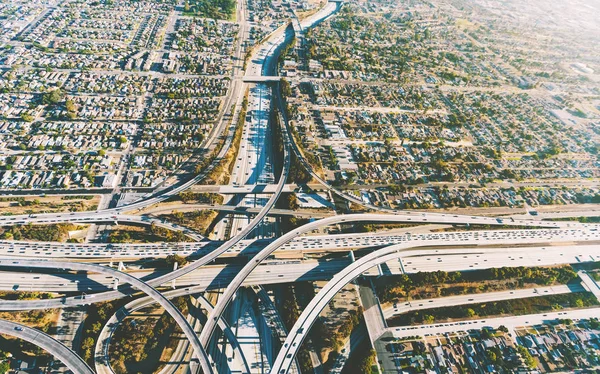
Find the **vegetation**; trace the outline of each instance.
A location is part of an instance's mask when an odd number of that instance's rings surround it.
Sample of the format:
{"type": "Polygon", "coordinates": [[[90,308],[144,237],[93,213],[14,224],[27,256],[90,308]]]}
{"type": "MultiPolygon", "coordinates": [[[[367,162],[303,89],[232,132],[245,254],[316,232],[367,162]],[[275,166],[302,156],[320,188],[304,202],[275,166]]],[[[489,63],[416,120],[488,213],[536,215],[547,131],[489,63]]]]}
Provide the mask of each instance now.
{"type": "Polygon", "coordinates": [[[83,359],[87,361],[89,365],[94,365],[93,353],[98,336],[102,328],[111,316],[123,305],[129,300],[124,299],[107,302],[92,303],[87,309],[87,316],[83,324],[81,340],[81,346],[80,353],[83,359]]]}
{"type": "Polygon", "coordinates": [[[83,227],[70,224],[40,225],[27,224],[22,226],[18,225],[0,228],[0,238],[12,240],[23,240],[50,241],[61,242],[67,240],[69,231],[79,230],[83,227]]]}
{"type": "MultiPolygon", "coordinates": [[[[168,344],[171,336],[181,332],[179,327],[171,316],[164,311],[159,318],[148,317],[143,319],[126,319],[115,332],[111,342],[110,359],[113,368],[117,374],[125,373],[146,372],[152,372],[159,363],[162,351],[168,344]]],[[[188,310],[187,302],[187,298],[183,297],[179,297],[172,300],[175,306],[185,314],[188,310]]]]}
{"type": "Polygon", "coordinates": [[[210,232],[210,228],[214,220],[218,216],[218,212],[213,210],[197,210],[190,212],[179,212],[175,211],[168,215],[161,216],[172,222],[188,227],[202,233],[207,237],[210,232]]]}
{"type": "Polygon", "coordinates": [[[374,280],[378,296],[383,302],[393,302],[399,299],[412,297],[419,298],[445,296],[501,290],[509,288],[522,288],[526,284],[543,285],[566,284],[578,278],[576,273],[569,265],[560,267],[535,267],[531,268],[521,267],[511,267],[495,268],[465,272],[446,272],[442,271],[430,272],[421,272],[381,278],[374,280]]]}
{"type": "Polygon", "coordinates": [[[183,257],[176,254],[172,255],[168,255],[165,259],[166,264],[170,267],[173,267],[176,262],[178,266],[178,267],[182,267],[186,265],[187,263],[187,259],[183,257]]]}
{"type": "Polygon", "coordinates": [[[231,19],[235,12],[236,6],[236,0],[186,0],[184,7],[184,14],[201,16],[201,17],[217,19],[231,19]]]}
{"type": "Polygon", "coordinates": [[[342,374],[366,374],[377,373],[376,364],[376,353],[370,346],[368,339],[364,339],[356,349],[352,351],[352,353],[343,369],[342,374]]]}
{"type": "MultiPolygon", "coordinates": [[[[301,287],[300,283],[294,285],[286,284],[287,285],[282,285],[283,289],[280,293],[278,308],[280,312],[283,324],[289,332],[299,317],[300,313],[296,297],[296,288],[300,286],[301,287]]],[[[307,348],[304,345],[298,352],[297,356],[301,371],[304,374],[313,374],[313,369],[312,362],[307,348]]]]}
{"type": "Polygon", "coordinates": [[[532,369],[536,367],[537,365],[535,360],[529,352],[526,347],[519,345],[517,348],[519,354],[523,360],[524,364],[529,368],[532,369]]]}
{"type": "Polygon", "coordinates": [[[192,241],[181,231],[175,231],[153,225],[144,227],[132,226],[119,226],[119,229],[112,230],[108,233],[107,240],[110,243],[146,243],[166,241],[169,242],[183,242],[192,241]]]}
{"type": "Polygon", "coordinates": [[[0,351],[0,374],[2,374],[7,373],[10,369],[10,365],[8,361],[8,356],[7,352],[0,351]]]}
{"type": "Polygon", "coordinates": [[[218,194],[210,193],[197,193],[187,190],[189,191],[182,192],[178,195],[179,199],[186,204],[192,202],[198,203],[213,204],[223,204],[223,196],[218,194]]]}
{"type": "Polygon", "coordinates": [[[27,291],[0,291],[0,299],[7,300],[28,300],[49,299],[54,298],[52,294],[47,292],[27,291]]]}
{"type": "MultiPolygon", "coordinates": [[[[235,159],[240,145],[248,104],[248,90],[247,90],[244,97],[241,110],[236,124],[234,136],[231,146],[223,158],[206,176],[203,181],[204,184],[219,184],[217,183],[227,184],[235,163],[235,159]]],[[[214,161],[225,145],[225,139],[223,138],[219,143],[211,155],[212,156],[206,158],[196,166],[195,172],[199,173],[204,170],[214,161]]]]}

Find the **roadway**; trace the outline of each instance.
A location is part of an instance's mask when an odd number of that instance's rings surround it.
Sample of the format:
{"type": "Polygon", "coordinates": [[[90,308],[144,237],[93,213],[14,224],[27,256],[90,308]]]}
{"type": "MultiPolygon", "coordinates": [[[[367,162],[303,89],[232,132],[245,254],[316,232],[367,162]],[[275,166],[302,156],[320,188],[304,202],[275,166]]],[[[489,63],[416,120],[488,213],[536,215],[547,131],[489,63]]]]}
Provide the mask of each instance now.
{"type": "MultiPolygon", "coordinates": [[[[0,242],[0,257],[9,257],[62,258],[93,259],[97,261],[117,259],[136,259],[153,257],[158,258],[173,254],[184,256],[194,255],[199,256],[207,255],[224,243],[216,241],[206,241],[191,243],[155,243],[123,244],[81,243],[65,243],[22,241],[11,241],[5,240],[0,242]]],[[[449,233],[426,233],[417,227],[404,229],[402,234],[393,232],[379,233],[369,233],[301,236],[295,237],[278,248],[282,251],[295,251],[300,255],[306,253],[328,251],[342,251],[388,245],[417,240],[432,240],[438,238],[446,237],[450,240],[455,239],[454,235],[449,233]]],[[[266,241],[253,239],[245,239],[237,242],[222,253],[223,256],[235,256],[242,252],[246,255],[254,254],[263,249],[266,241]]],[[[395,216],[392,222],[401,222],[401,216],[395,216]]],[[[467,216],[462,222],[470,222],[471,218],[467,216]]]]}
{"type": "Polygon", "coordinates": [[[397,303],[383,308],[384,317],[388,319],[394,316],[414,311],[435,308],[447,307],[470,304],[491,302],[505,300],[564,294],[574,292],[584,292],[585,290],[582,286],[578,284],[572,285],[558,285],[547,287],[537,287],[533,288],[473,294],[418,300],[412,300],[407,302],[397,303]]]}
{"type": "Polygon", "coordinates": [[[450,333],[475,329],[490,328],[496,329],[501,326],[506,326],[509,330],[513,330],[517,327],[533,326],[543,324],[547,324],[558,320],[567,319],[575,320],[592,318],[600,315],[600,306],[591,308],[534,314],[494,318],[478,319],[466,321],[422,325],[399,327],[392,327],[388,328],[395,338],[401,339],[409,336],[422,335],[433,335],[450,333]]]}
{"type": "MultiPolygon", "coordinates": [[[[144,282],[133,276],[111,268],[103,266],[70,262],[47,261],[31,260],[16,260],[0,260],[0,266],[9,267],[14,267],[44,269],[67,269],[79,271],[95,272],[111,276],[117,280],[122,280],[150,296],[166,310],[173,318],[183,331],[192,346],[204,373],[208,374],[212,373],[212,369],[209,358],[199,341],[198,337],[183,315],[171,302],[155,289],[144,282]]],[[[82,296],[82,300],[95,298],[96,294],[95,295],[82,296]]],[[[64,299],[66,305],[66,300],[64,299]]]]}
{"type": "MultiPolygon", "coordinates": [[[[122,321],[131,314],[137,311],[156,304],[156,302],[151,296],[147,296],[133,300],[115,312],[104,325],[98,337],[95,348],[95,356],[96,370],[97,374],[114,374],[109,361],[108,356],[109,348],[112,336],[122,321]]],[[[221,318],[219,325],[225,333],[237,356],[248,374],[250,372],[246,361],[235,336],[226,321],[221,318]]],[[[165,298],[172,299],[176,297],[190,295],[200,292],[199,287],[184,288],[163,292],[165,298]]],[[[184,347],[176,349],[180,354],[176,357],[172,357],[170,361],[177,362],[183,361],[182,355],[187,352],[189,345],[189,341],[181,341],[180,344],[184,344],[184,347]]],[[[212,305],[203,295],[197,298],[202,308],[208,311],[212,310],[212,305]]]]}
{"type": "MultiPolygon", "coordinates": [[[[371,268],[391,260],[407,256],[415,257],[431,253],[426,250],[415,250],[419,247],[409,243],[390,246],[377,250],[359,259],[334,276],[311,301],[298,319],[273,365],[273,373],[286,373],[309,329],[314,323],[323,309],[334,296],[347,284],[371,268]]],[[[462,243],[442,241],[432,241],[422,246],[435,246],[480,245],[484,242],[488,245],[502,245],[534,243],[536,239],[517,237],[507,234],[489,235],[463,240],[462,243]]],[[[468,249],[443,250],[443,254],[452,253],[459,255],[463,253],[479,253],[482,257],[499,250],[492,248],[470,248],[468,249]]],[[[539,251],[528,250],[525,255],[527,259],[535,263],[543,263],[548,254],[547,250],[539,251]]],[[[595,261],[600,255],[600,246],[592,246],[596,257],[589,257],[586,261],[595,261]]],[[[501,252],[512,257],[511,252],[519,251],[519,248],[501,248],[501,252]]],[[[571,260],[578,255],[559,253],[558,259],[572,256],[571,260]]],[[[501,262],[495,261],[486,266],[491,267],[504,266],[501,262]]],[[[527,266],[529,265],[520,260],[519,265],[527,266]]],[[[436,250],[438,254],[442,254],[442,250],[436,250]]],[[[594,235],[598,235],[597,231],[593,231],[594,235]]]]}
{"type": "MultiPolygon", "coordinates": [[[[553,246],[533,248],[537,251],[545,251],[549,256],[541,263],[551,263],[558,262],[562,259],[564,263],[575,263],[589,260],[596,247],[591,243],[600,240],[596,231],[583,230],[534,230],[492,231],[425,234],[411,237],[410,240],[402,240],[400,235],[398,240],[386,239],[369,243],[372,247],[396,244],[424,245],[436,241],[441,241],[459,243],[479,237],[484,239],[497,237],[501,235],[510,235],[516,238],[544,243],[556,242],[553,246]],[[577,251],[572,250],[574,244],[568,242],[580,243],[576,246],[577,251]],[[559,246],[560,241],[569,244],[559,246]]],[[[448,271],[452,269],[472,269],[471,264],[480,268],[492,267],[496,261],[507,266],[523,265],[526,258],[531,266],[540,265],[536,258],[525,256],[532,247],[523,247],[519,255],[496,253],[487,255],[495,261],[486,261],[476,254],[470,255],[446,255],[441,257],[434,254],[420,258],[414,257],[393,261],[387,264],[391,271],[397,269],[394,273],[421,271],[432,271],[443,268],[448,271]]],[[[0,289],[43,290],[61,292],[94,291],[105,290],[112,286],[112,278],[91,274],[82,279],[74,274],[54,275],[50,274],[4,273],[8,275],[0,280],[0,289]]],[[[347,265],[348,260],[344,258],[338,260],[320,261],[278,260],[263,262],[257,272],[250,275],[244,284],[256,284],[263,276],[264,282],[274,282],[279,275],[283,275],[284,280],[297,279],[305,279],[321,273],[325,276],[347,265]]],[[[224,285],[236,273],[240,271],[240,265],[212,265],[190,273],[176,280],[179,285],[194,283],[210,285],[224,285]]],[[[154,284],[154,277],[160,278],[163,274],[154,270],[139,269],[135,271],[134,275],[154,284]]],[[[337,238],[330,238],[330,246],[342,246],[350,244],[337,238]]],[[[296,250],[303,254],[305,245],[303,241],[297,241],[298,249],[287,249],[291,251],[296,250]]],[[[109,294],[106,300],[122,297],[122,293],[109,294]]],[[[313,251],[328,250],[318,245],[312,244],[313,251]]],[[[323,279],[322,275],[313,279],[323,279]]],[[[106,297],[99,293],[96,297],[106,297]]]]}
{"type": "Polygon", "coordinates": [[[71,370],[77,374],[94,374],[94,372],[80,356],[60,342],[48,335],[38,330],[16,323],[0,319],[0,333],[21,339],[31,343],[45,350],[57,358],[71,370]]]}
{"type": "MultiPolygon", "coordinates": [[[[200,338],[204,346],[208,341],[215,327],[215,323],[222,314],[229,303],[245,280],[256,267],[282,245],[289,242],[294,238],[300,235],[328,225],[362,222],[406,222],[406,217],[402,216],[381,214],[347,214],[349,215],[336,216],[309,223],[283,235],[268,245],[248,262],[240,272],[229,285],[219,300],[202,333],[200,338]]],[[[550,227],[559,228],[563,223],[567,227],[573,225],[578,226],[581,224],[575,224],[562,222],[528,221],[517,221],[513,219],[498,219],[486,217],[471,217],[470,224],[478,224],[516,226],[523,226],[530,227],[538,224],[544,227],[550,227]]],[[[466,217],[456,216],[441,214],[436,214],[436,217],[445,217],[445,223],[459,222],[464,222],[466,217]]],[[[432,223],[426,213],[422,213],[418,216],[410,217],[410,222],[423,222],[432,223]]],[[[456,233],[458,237],[462,233],[456,233]]]]}

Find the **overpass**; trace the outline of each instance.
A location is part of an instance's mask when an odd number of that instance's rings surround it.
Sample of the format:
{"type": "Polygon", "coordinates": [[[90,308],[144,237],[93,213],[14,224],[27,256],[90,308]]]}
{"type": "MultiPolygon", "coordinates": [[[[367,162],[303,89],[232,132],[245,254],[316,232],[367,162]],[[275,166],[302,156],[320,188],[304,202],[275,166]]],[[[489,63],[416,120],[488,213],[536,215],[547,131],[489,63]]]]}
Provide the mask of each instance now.
{"type": "Polygon", "coordinates": [[[43,349],[58,359],[70,369],[74,374],[94,374],[94,372],[80,356],[57,340],[46,334],[38,330],[16,323],[4,320],[0,320],[0,333],[21,339],[33,344],[43,349]]]}
{"type": "MultiPolygon", "coordinates": [[[[228,194],[274,194],[277,190],[277,185],[269,184],[256,184],[254,185],[242,185],[244,186],[236,185],[193,185],[188,191],[197,192],[228,194]]],[[[283,187],[281,192],[294,192],[297,187],[297,184],[285,184],[283,187]]]]}
{"type": "MultiPolygon", "coordinates": [[[[206,345],[215,327],[215,324],[244,281],[257,266],[271,255],[274,251],[294,238],[300,235],[328,225],[349,223],[366,222],[405,222],[406,218],[398,215],[376,214],[351,214],[347,215],[336,216],[309,223],[283,235],[271,243],[250,260],[228,286],[221,296],[205,326],[201,333],[200,339],[202,344],[206,345]]],[[[536,225],[531,221],[508,219],[500,219],[485,217],[477,217],[473,216],[470,222],[496,226],[500,225],[515,226],[540,227],[551,227],[558,228],[566,222],[554,222],[538,221],[536,225]]],[[[427,214],[423,213],[419,216],[411,216],[407,222],[420,222],[424,218],[426,222],[430,223],[427,214]]],[[[447,223],[452,222],[461,216],[444,215],[448,219],[447,223]]],[[[468,217],[462,216],[462,220],[468,217]]]]}
{"type": "Polygon", "coordinates": [[[243,76],[241,80],[245,83],[277,83],[281,80],[281,76],[243,76]]]}
{"type": "MultiPolygon", "coordinates": [[[[109,275],[117,280],[121,279],[143,292],[152,298],[164,308],[166,312],[170,314],[183,331],[193,348],[200,362],[202,369],[205,374],[212,374],[212,368],[208,357],[195,332],[181,313],[170,301],[154,288],[136,277],[108,267],[97,265],[68,262],[29,260],[0,260],[0,266],[51,269],[63,269],[76,270],[99,273],[109,275]]],[[[97,295],[86,296],[91,299],[97,295]]],[[[85,294],[81,300],[86,300],[85,294]]]]}
{"type": "MultiPolygon", "coordinates": [[[[108,355],[108,350],[112,335],[120,323],[128,316],[136,311],[143,309],[156,303],[152,297],[147,296],[134,300],[117,310],[103,326],[96,343],[95,354],[96,370],[97,374],[113,374],[114,372],[110,366],[108,355]]],[[[225,333],[237,356],[243,363],[246,373],[250,373],[246,360],[236,337],[230,327],[224,319],[219,319],[219,326],[225,333]]],[[[168,291],[163,293],[166,298],[171,299],[176,297],[188,295],[203,291],[195,287],[168,291]]],[[[212,305],[204,296],[200,296],[198,299],[203,308],[210,312],[212,305]]]]}
{"type": "MultiPolygon", "coordinates": [[[[482,238],[465,239],[462,243],[442,241],[433,241],[422,245],[404,244],[389,246],[373,252],[359,259],[334,276],[311,301],[302,313],[287,338],[283,348],[279,353],[272,367],[272,374],[286,374],[310,328],[318,318],[321,312],[328,304],[331,299],[347,284],[371,268],[388,261],[408,256],[414,257],[428,253],[432,250],[416,249],[425,246],[439,246],[482,245],[482,238]]],[[[510,238],[510,235],[502,235],[495,238],[488,238],[486,245],[500,245],[519,244],[530,240],[525,240],[519,236],[510,238]]],[[[541,262],[546,255],[544,251],[531,252],[532,260],[541,262]]],[[[464,253],[465,249],[459,249],[453,250],[436,250],[441,255],[449,253],[459,254],[464,253]]],[[[495,249],[475,249],[468,250],[468,252],[480,252],[484,257],[495,249]]],[[[519,248],[505,249],[501,252],[519,251],[519,248]]],[[[600,247],[596,247],[598,254],[600,254],[600,247]]],[[[594,261],[594,257],[587,260],[594,261]]],[[[500,265],[495,262],[495,266],[500,265]]]]}

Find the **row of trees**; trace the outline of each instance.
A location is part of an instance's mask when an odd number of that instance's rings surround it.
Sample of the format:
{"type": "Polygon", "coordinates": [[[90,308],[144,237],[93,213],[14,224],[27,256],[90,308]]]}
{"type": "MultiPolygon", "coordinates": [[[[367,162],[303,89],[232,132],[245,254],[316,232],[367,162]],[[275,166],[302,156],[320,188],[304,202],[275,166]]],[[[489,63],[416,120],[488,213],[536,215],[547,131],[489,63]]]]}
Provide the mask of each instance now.
{"type": "Polygon", "coordinates": [[[65,241],[68,237],[69,231],[77,229],[77,226],[70,224],[42,225],[36,225],[28,224],[23,226],[17,225],[0,229],[1,234],[0,238],[11,240],[25,240],[48,241],[53,241],[58,242],[65,241]]]}
{"type": "Polygon", "coordinates": [[[392,302],[401,297],[407,297],[417,288],[426,286],[441,287],[445,289],[451,289],[451,287],[443,287],[448,285],[466,282],[499,281],[513,280],[520,285],[527,284],[549,285],[557,283],[566,284],[577,279],[577,275],[571,266],[549,268],[541,267],[509,267],[495,268],[466,272],[447,272],[443,271],[427,272],[420,272],[412,274],[405,274],[374,280],[379,298],[384,302],[392,302]]]}

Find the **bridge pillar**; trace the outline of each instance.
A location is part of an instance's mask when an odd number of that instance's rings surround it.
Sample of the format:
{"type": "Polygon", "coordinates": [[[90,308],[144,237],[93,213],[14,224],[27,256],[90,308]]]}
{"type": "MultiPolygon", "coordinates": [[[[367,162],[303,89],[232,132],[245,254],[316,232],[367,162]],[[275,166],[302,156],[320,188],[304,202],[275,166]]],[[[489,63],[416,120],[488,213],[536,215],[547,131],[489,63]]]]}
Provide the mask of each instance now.
{"type": "MultiPolygon", "coordinates": [[[[176,279],[173,279],[171,283],[171,288],[174,289],[176,288],[176,279]]],[[[173,267],[173,271],[177,270],[178,266],[178,264],[179,263],[175,262],[173,267]]]]}
{"type": "Polygon", "coordinates": [[[352,262],[355,262],[356,261],[355,258],[354,252],[351,250],[350,250],[348,255],[349,255],[350,258],[352,262]]]}
{"type": "Polygon", "coordinates": [[[126,270],[126,269],[122,261],[119,261],[118,265],[118,269],[119,271],[123,271],[126,270]]]}
{"type": "Polygon", "coordinates": [[[119,285],[119,280],[120,279],[116,278],[114,279],[113,290],[117,290],[119,285]]]}

